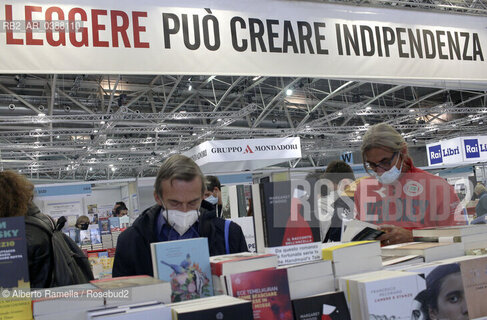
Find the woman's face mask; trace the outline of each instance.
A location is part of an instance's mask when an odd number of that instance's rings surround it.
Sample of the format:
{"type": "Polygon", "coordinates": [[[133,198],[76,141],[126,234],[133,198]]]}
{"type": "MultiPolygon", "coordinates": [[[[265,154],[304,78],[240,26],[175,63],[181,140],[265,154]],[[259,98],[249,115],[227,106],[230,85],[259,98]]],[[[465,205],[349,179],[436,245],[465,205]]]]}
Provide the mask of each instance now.
{"type": "Polygon", "coordinates": [[[388,171],[385,171],[382,175],[378,175],[376,172],[372,171],[371,174],[373,176],[382,184],[391,184],[397,180],[400,177],[402,169],[403,163],[402,159],[401,161],[401,165],[399,169],[396,167],[397,163],[399,160],[400,156],[398,155],[396,162],[388,171]]]}
{"type": "Polygon", "coordinates": [[[87,230],[89,226],[89,223],[83,223],[78,225],[80,230],[87,230]]]}

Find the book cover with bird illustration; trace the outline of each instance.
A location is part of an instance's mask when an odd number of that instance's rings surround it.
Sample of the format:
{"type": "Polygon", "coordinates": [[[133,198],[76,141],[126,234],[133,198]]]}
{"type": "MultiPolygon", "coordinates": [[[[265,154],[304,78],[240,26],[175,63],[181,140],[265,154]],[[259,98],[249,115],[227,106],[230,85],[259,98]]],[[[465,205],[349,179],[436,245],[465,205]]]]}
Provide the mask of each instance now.
{"type": "Polygon", "coordinates": [[[209,259],[209,251],[207,238],[197,238],[193,239],[160,242],[151,244],[151,249],[154,277],[171,283],[172,294],[171,301],[176,302],[211,296],[213,295],[213,289],[210,264],[209,259]]]}

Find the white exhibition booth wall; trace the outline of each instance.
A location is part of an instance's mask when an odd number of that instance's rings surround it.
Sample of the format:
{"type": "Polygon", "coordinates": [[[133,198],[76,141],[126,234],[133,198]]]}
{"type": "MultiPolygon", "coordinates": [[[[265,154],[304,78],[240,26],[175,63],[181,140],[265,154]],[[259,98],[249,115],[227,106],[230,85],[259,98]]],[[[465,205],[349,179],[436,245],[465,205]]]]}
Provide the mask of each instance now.
{"type": "Polygon", "coordinates": [[[57,219],[61,216],[65,216],[68,220],[68,226],[74,226],[77,217],[84,215],[88,216],[92,221],[98,217],[107,216],[112,210],[116,202],[123,201],[128,206],[130,218],[134,218],[140,213],[137,186],[135,179],[127,179],[123,180],[108,180],[102,181],[66,183],[35,185],[35,194],[34,201],[42,212],[48,214],[57,219]]]}

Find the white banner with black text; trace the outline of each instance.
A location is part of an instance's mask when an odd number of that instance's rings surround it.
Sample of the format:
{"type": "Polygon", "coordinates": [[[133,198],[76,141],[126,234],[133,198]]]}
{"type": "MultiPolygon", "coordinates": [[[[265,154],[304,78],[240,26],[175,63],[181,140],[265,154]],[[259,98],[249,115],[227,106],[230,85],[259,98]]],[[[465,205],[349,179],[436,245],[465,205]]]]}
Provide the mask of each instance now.
{"type": "Polygon", "coordinates": [[[0,73],[165,74],[294,76],[363,79],[383,79],[459,81],[487,81],[487,65],[485,58],[487,47],[487,31],[484,17],[402,10],[339,5],[314,2],[273,0],[210,1],[190,0],[97,1],[91,0],[43,1],[2,1],[0,5],[0,73]]]}

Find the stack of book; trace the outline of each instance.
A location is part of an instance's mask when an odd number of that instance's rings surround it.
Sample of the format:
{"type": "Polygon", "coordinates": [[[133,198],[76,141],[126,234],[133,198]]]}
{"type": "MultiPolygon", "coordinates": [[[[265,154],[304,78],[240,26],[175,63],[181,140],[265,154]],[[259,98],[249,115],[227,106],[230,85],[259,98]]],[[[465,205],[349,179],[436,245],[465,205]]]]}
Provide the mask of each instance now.
{"type": "Polygon", "coordinates": [[[109,234],[102,234],[101,236],[102,244],[102,248],[104,249],[113,248],[112,236],[109,232],[109,234]]]}
{"type": "Polygon", "coordinates": [[[80,230],[80,239],[81,249],[86,250],[90,250],[92,249],[91,242],[91,237],[90,230],[80,230]]]}
{"type": "Polygon", "coordinates": [[[120,221],[118,217],[113,217],[109,218],[109,225],[111,233],[112,239],[112,247],[116,248],[118,238],[121,232],[120,223],[120,221]]]}
{"type": "Polygon", "coordinates": [[[480,225],[455,226],[436,228],[429,228],[413,230],[413,236],[416,241],[425,241],[432,242],[451,243],[458,242],[462,243],[466,252],[470,250],[487,248],[487,225],[480,225]]]}
{"type": "Polygon", "coordinates": [[[383,270],[356,275],[346,276],[339,279],[339,288],[344,291],[349,305],[352,319],[357,320],[380,319],[410,319],[412,314],[411,306],[415,297],[421,292],[426,289],[426,281],[422,276],[416,273],[396,271],[383,270]]]}
{"type": "Polygon", "coordinates": [[[387,270],[398,270],[405,266],[416,265],[424,263],[424,259],[422,256],[416,255],[407,255],[405,256],[382,256],[383,268],[387,270]]]}
{"type": "Polygon", "coordinates": [[[101,291],[91,284],[77,285],[37,290],[31,294],[36,297],[40,297],[32,301],[32,307],[33,315],[36,320],[63,320],[67,318],[71,319],[80,320],[86,319],[86,310],[103,307],[105,304],[105,299],[97,294],[101,291]]]}
{"type": "Polygon", "coordinates": [[[86,319],[91,320],[105,319],[106,320],[144,320],[149,319],[168,320],[172,320],[171,308],[158,301],[148,301],[141,303],[101,308],[88,310],[86,314],[86,319]]]}
{"type": "Polygon", "coordinates": [[[329,291],[335,291],[335,280],[331,261],[322,260],[305,263],[295,264],[279,267],[279,269],[285,269],[287,272],[290,294],[291,299],[297,299],[329,291]]]}
{"type": "Polygon", "coordinates": [[[380,244],[378,241],[355,241],[357,242],[339,243],[325,243],[322,247],[323,260],[328,260],[332,262],[333,271],[335,278],[347,275],[379,270],[382,268],[382,262],[380,244]]]}
{"type": "Polygon", "coordinates": [[[98,250],[103,249],[103,246],[101,240],[100,230],[97,226],[96,228],[93,228],[89,229],[91,238],[92,249],[94,250],[98,250]]]}
{"type": "Polygon", "coordinates": [[[100,279],[111,278],[112,274],[113,265],[114,259],[113,257],[109,257],[107,250],[97,250],[93,251],[88,251],[87,256],[91,266],[93,274],[95,279],[100,279]]]}
{"type": "Polygon", "coordinates": [[[154,300],[166,303],[170,303],[171,293],[171,286],[169,282],[164,281],[148,276],[143,275],[137,276],[122,277],[98,280],[91,281],[91,284],[103,291],[109,291],[111,295],[107,295],[106,304],[119,304],[122,302],[136,303],[154,300]]]}
{"type": "Polygon", "coordinates": [[[172,320],[190,320],[213,319],[221,319],[246,320],[253,319],[253,315],[251,302],[246,300],[236,298],[228,296],[218,296],[216,297],[210,297],[170,304],[169,306],[172,310],[173,316],[172,320]]]}
{"type": "Polygon", "coordinates": [[[464,255],[464,247],[462,243],[449,243],[427,242],[410,242],[382,247],[382,256],[395,256],[418,255],[424,257],[424,261],[427,262],[460,256],[464,255]]]}
{"type": "Polygon", "coordinates": [[[228,294],[225,283],[225,276],[238,273],[277,267],[277,255],[267,254],[248,253],[247,252],[234,254],[224,255],[210,257],[210,261],[214,293],[215,295],[228,294]]]}

